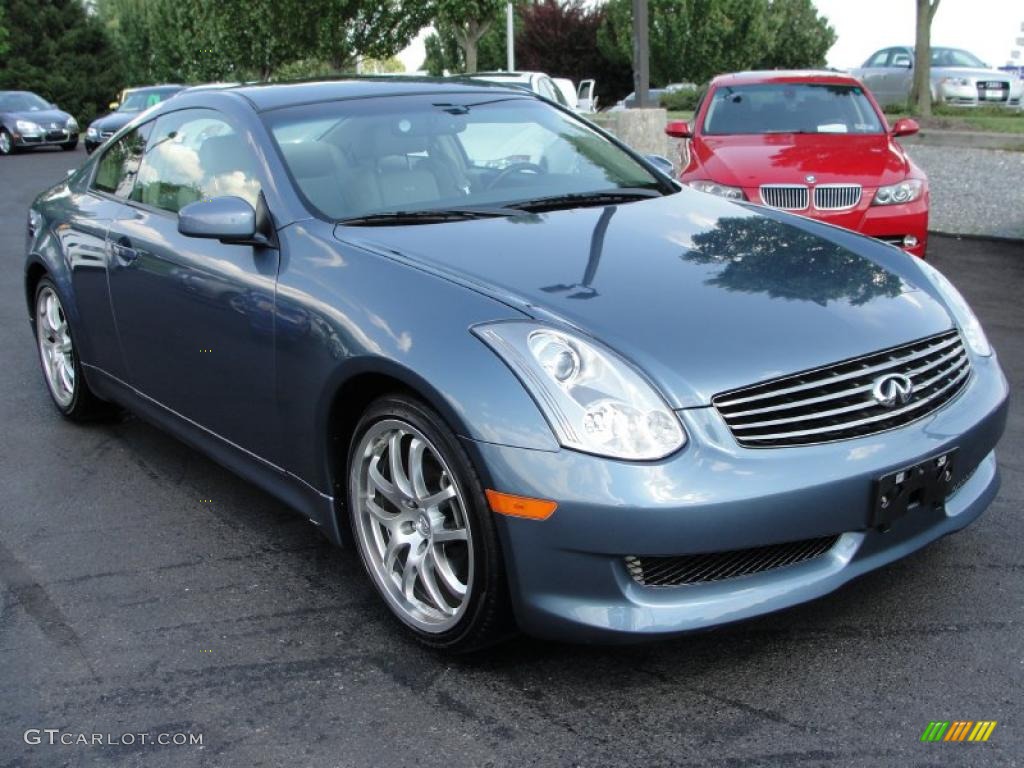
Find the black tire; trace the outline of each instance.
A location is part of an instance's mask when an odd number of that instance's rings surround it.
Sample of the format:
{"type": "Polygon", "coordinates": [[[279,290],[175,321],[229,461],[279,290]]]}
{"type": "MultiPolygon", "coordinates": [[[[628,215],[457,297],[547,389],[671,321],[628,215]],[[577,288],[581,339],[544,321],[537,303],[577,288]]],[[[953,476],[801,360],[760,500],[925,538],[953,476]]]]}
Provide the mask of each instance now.
{"type": "Polygon", "coordinates": [[[370,580],[395,618],[417,641],[430,648],[451,653],[465,653],[493,645],[515,632],[501,548],[495,524],[485,496],[483,484],[457,437],[433,409],[416,399],[396,394],[380,398],[369,406],[356,427],[348,451],[347,473],[349,522],[354,544],[370,580]],[[461,490],[471,535],[473,574],[462,614],[455,625],[443,632],[424,631],[409,623],[390,601],[370,564],[356,523],[358,486],[357,477],[363,466],[357,450],[363,438],[374,426],[384,421],[397,420],[413,427],[427,438],[454,476],[455,485],[461,490]]]}
{"type": "Polygon", "coordinates": [[[117,414],[118,410],[114,405],[97,397],[89,387],[83,373],[75,339],[75,331],[71,326],[70,319],[64,314],[61,302],[60,313],[67,326],[67,333],[71,343],[71,353],[74,375],[74,390],[69,402],[63,403],[59,400],[50,382],[40,340],[40,334],[46,330],[40,315],[40,299],[48,290],[60,301],[60,294],[50,277],[42,277],[37,284],[33,304],[33,328],[36,338],[37,352],[47,390],[54,405],[65,418],[78,422],[92,421],[109,418],[117,414]]]}
{"type": "Polygon", "coordinates": [[[73,151],[77,148],[78,140],[76,140],[65,143],[61,145],[62,150],[67,151],[73,151]]]}
{"type": "Polygon", "coordinates": [[[5,137],[6,141],[0,141],[0,156],[8,156],[17,152],[17,148],[14,144],[13,139],[9,131],[5,128],[0,127],[0,134],[5,137]],[[7,147],[6,152],[3,146],[7,147]]]}

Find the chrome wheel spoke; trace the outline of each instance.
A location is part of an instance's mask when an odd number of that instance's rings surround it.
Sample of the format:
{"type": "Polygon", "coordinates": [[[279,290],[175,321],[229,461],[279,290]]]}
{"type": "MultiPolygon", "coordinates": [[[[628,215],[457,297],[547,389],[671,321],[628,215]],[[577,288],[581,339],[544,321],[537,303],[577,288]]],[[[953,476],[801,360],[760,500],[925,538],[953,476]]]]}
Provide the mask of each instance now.
{"type": "Polygon", "coordinates": [[[428,493],[424,473],[423,461],[426,448],[426,444],[418,438],[414,438],[410,444],[409,455],[409,475],[411,482],[411,486],[413,493],[417,499],[423,499],[428,493]]]}
{"type": "Polygon", "coordinates": [[[378,491],[393,505],[398,509],[402,509],[406,497],[390,482],[384,478],[376,464],[371,462],[369,469],[369,480],[371,485],[378,491]]]}
{"type": "Polygon", "coordinates": [[[453,572],[447,559],[443,557],[438,557],[436,551],[432,548],[430,556],[436,573],[440,578],[446,589],[455,596],[462,598],[466,595],[467,589],[467,585],[459,580],[453,572]]]}
{"type": "Polygon", "coordinates": [[[73,403],[76,390],[76,380],[73,345],[66,317],[58,297],[50,287],[44,287],[38,296],[36,308],[36,330],[38,347],[43,370],[47,384],[53,398],[61,407],[66,408],[73,403]]]}
{"type": "Polygon", "coordinates": [[[420,581],[434,608],[447,615],[451,614],[455,611],[447,602],[442,594],[435,577],[433,550],[431,548],[428,555],[422,562],[418,570],[420,581]]]}
{"type": "Polygon", "coordinates": [[[456,494],[455,488],[449,485],[436,493],[421,499],[420,504],[423,508],[432,509],[449,500],[455,498],[456,494]]]}
{"type": "Polygon", "coordinates": [[[468,540],[468,533],[465,528],[448,529],[442,528],[434,531],[432,537],[432,541],[436,544],[440,544],[468,540]]]}
{"type": "Polygon", "coordinates": [[[388,448],[391,480],[395,487],[407,498],[412,497],[412,488],[408,477],[402,465],[402,456],[401,452],[403,432],[397,431],[390,436],[388,448]]]}

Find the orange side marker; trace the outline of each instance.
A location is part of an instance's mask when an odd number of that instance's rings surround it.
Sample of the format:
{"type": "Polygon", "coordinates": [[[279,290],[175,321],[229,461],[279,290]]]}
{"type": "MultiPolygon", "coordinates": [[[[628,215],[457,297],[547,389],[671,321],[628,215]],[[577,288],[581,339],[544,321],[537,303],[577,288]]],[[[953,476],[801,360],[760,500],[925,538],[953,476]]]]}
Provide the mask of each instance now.
{"type": "Polygon", "coordinates": [[[545,520],[551,516],[557,508],[557,503],[553,501],[543,500],[503,493],[487,489],[486,495],[492,510],[497,513],[510,516],[539,520],[545,520]]]}

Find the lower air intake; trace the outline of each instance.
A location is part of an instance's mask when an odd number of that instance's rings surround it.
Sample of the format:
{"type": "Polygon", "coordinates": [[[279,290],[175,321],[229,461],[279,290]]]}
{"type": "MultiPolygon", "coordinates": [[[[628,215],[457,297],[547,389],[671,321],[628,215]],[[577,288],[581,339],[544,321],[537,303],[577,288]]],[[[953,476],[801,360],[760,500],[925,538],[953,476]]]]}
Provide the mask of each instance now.
{"type": "Polygon", "coordinates": [[[644,557],[628,555],[625,559],[627,569],[634,580],[643,586],[662,587],[691,585],[719,581],[787,567],[816,558],[824,554],[834,546],[839,536],[825,537],[747,549],[690,555],[644,557]]]}

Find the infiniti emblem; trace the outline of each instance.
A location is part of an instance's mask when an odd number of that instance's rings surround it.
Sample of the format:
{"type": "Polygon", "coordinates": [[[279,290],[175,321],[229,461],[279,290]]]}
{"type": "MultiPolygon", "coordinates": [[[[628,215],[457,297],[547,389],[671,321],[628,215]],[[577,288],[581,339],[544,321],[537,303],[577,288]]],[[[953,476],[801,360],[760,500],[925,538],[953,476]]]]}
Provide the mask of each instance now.
{"type": "Polygon", "coordinates": [[[875,400],[884,407],[891,408],[907,403],[910,399],[913,392],[913,383],[907,376],[900,374],[890,374],[877,378],[873,383],[872,394],[875,400]]]}

